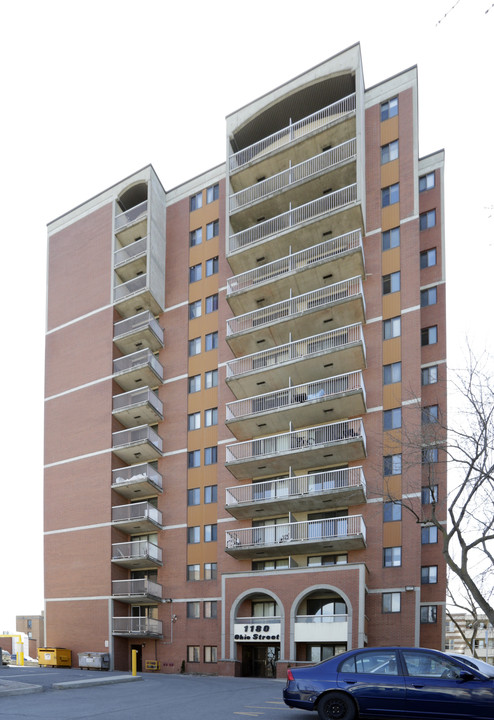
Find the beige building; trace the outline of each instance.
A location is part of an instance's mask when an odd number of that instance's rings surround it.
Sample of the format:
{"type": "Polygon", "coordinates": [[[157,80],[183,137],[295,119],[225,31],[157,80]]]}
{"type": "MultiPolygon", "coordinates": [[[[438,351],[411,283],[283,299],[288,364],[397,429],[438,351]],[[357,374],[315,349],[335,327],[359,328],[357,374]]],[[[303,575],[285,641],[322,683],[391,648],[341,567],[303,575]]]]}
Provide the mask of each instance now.
{"type": "Polygon", "coordinates": [[[494,628],[490,625],[486,616],[480,615],[476,621],[472,621],[472,616],[464,613],[452,613],[452,619],[448,619],[446,623],[445,644],[446,650],[468,655],[475,655],[479,658],[494,665],[494,628]]]}

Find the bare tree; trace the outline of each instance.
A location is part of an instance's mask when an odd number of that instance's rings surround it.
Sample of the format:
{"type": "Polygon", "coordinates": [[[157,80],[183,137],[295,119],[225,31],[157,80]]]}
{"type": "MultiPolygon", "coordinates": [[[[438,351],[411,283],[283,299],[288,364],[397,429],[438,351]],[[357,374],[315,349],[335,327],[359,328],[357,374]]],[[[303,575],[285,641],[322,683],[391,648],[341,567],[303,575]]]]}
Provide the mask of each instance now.
{"type": "Polygon", "coordinates": [[[480,630],[484,629],[484,615],[480,616],[479,609],[468,590],[465,588],[458,587],[459,583],[448,577],[447,594],[447,598],[449,606],[459,609],[460,613],[452,612],[447,606],[446,613],[447,618],[452,622],[463,641],[474,657],[478,657],[477,648],[477,638],[480,630]]]}

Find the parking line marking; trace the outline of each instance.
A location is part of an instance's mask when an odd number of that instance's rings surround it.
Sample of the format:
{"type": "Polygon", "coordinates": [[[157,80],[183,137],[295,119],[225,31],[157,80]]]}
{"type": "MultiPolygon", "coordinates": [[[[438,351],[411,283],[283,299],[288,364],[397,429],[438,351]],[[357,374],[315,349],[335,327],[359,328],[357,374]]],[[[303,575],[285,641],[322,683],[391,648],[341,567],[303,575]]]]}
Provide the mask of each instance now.
{"type": "Polygon", "coordinates": [[[263,714],[264,713],[256,713],[246,712],[234,711],[234,714],[244,715],[256,717],[263,714]]]}

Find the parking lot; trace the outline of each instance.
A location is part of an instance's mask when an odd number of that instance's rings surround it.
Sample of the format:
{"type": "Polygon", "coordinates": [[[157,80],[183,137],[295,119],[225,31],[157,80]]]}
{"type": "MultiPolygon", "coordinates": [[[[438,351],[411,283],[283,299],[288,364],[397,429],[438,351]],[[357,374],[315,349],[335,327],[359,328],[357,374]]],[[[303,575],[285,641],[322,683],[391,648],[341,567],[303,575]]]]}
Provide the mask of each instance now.
{"type": "Polygon", "coordinates": [[[239,678],[183,675],[139,674],[140,680],[115,684],[92,686],[84,685],[69,689],[53,689],[53,684],[73,681],[108,680],[130,674],[117,672],[88,671],[72,668],[48,668],[30,667],[20,668],[11,666],[0,671],[0,683],[5,681],[42,686],[44,691],[33,694],[9,696],[0,696],[0,718],[12,720],[73,720],[87,718],[101,718],[125,720],[154,720],[161,717],[170,720],[191,720],[199,716],[203,720],[238,720],[242,718],[274,718],[278,720],[309,720],[318,716],[301,711],[291,710],[284,705],[282,698],[283,681],[253,678],[239,678]]]}

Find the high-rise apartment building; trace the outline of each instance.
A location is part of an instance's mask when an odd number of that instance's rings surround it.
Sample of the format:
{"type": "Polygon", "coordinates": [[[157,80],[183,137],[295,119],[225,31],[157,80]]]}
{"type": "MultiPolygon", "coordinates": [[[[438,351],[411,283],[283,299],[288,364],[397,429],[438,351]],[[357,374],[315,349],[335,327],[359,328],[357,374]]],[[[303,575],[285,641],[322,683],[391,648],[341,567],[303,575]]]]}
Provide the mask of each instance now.
{"type": "Polygon", "coordinates": [[[445,569],[435,527],[418,523],[405,505],[427,518],[427,506],[447,499],[440,437],[429,432],[446,413],[443,153],[418,156],[417,71],[415,67],[365,89],[359,44],[354,46],[227,116],[227,161],[167,192],[149,165],[49,224],[47,333],[46,338],[45,581],[46,643],[74,651],[110,651],[114,668],[128,669],[133,649],[140,667],[244,675],[282,676],[288,663],[318,661],[348,648],[389,643],[442,648],[444,632],[445,569]]]}

